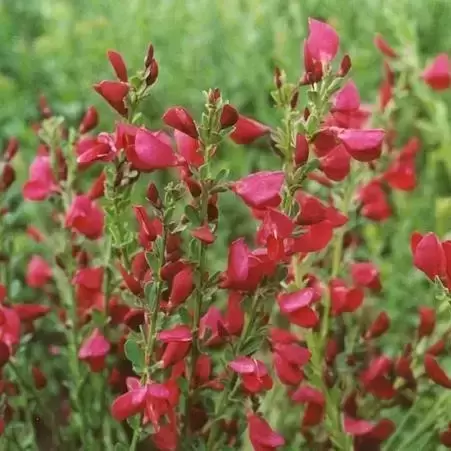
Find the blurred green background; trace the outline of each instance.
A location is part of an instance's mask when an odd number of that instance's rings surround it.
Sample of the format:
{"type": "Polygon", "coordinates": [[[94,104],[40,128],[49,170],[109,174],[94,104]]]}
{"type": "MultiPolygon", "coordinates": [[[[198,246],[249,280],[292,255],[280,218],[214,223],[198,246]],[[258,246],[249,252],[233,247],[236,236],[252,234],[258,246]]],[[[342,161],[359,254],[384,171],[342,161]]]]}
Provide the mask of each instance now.
{"type": "MultiPolygon", "coordinates": [[[[53,110],[75,122],[89,105],[94,104],[101,112],[101,127],[108,131],[112,130],[114,115],[91,87],[94,82],[113,77],[105,55],[108,48],[122,52],[132,72],[141,67],[148,43],[152,41],[160,68],[159,80],[145,107],[149,126],[158,128],[162,114],[169,105],[180,104],[198,113],[203,105],[202,90],[218,86],[226,97],[243,113],[274,125],[277,120],[269,97],[274,66],[280,65],[293,81],[301,74],[301,41],[306,36],[307,18],[311,16],[329,21],[339,32],[342,48],[352,56],[353,76],[365,101],[374,102],[381,76],[381,58],[372,43],[375,32],[381,32],[389,42],[398,42],[407,36],[417,49],[422,64],[438,53],[451,48],[451,0],[139,0],[0,0],[0,139],[13,135],[20,137],[23,150],[16,164],[23,175],[36,147],[36,139],[28,126],[37,118],[36,104],[39,93],[45,93],[53,110]]],[[[383,307],[403,324],[419,303],[429,303],[424,277],[412,268],[409,246],[410,233],[415,229],[426,231],[435,228],[434,186],[426,181],[415,194],[397,196],[398,215],[382,226],[368,227],[369,256],[377,260],[385,275],[391,275],[385,287],[383,307]]],[[[274,159],[260,150],[232,145],[221,152],[221,160],[236,177],[256,168],[272,167],[274,159]]],[[[242,221],[243,210],[234,202],[224,207],[229,227],[236,235],[250,227],[242,221]]],[[[451,202],[445,198],[440,207],[445,221],[442,227],[446,232],[451,202]]],[[[227,233],[221,236],[223,257],[229,237],[227,233]]],[[[449,95],[443,105],[446,122],[449,95]]]]}

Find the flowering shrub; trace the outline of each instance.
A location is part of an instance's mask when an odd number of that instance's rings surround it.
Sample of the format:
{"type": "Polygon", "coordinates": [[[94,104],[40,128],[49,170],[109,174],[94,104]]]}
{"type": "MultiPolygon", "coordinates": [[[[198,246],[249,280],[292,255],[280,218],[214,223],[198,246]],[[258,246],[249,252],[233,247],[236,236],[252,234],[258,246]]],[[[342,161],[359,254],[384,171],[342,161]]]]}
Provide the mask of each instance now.
{"type": "MultiPolygon", "coordinates": [[[[384,348],[384,335],[390,328],[390,317],[382,308],[384,282],[373,259],[360,257],[366,244],[360,228],[367,222],[381,224],[397,212],[393,192],[415,190],[421,175],[416,161],[423,145],[419,132],[412,128],[410,136],[396,139],[396,123],[410,105],[404,101],[425,102],[414,86],[439,91],[451,87],[451,71],[447,55],[440,55],[421,72],[410,64],[409,54],[393,48],[379,35],[374,42],[384,57],[385,74],[377,106],[362,105],[357,87],[348,76],[353,61],[347,53],[339,57],[339,37],[330,25],[310,18],[309,33],[303,45],[304,70],[297,83],[290,83],[282,69],[275,68],[273,98],[281,123],[269,126],[239,113],[217,88],[205,92],[205,112],[196,120],[184,106],[172,106],[163,115],[164,131],[144,128],[139,108],[157,82],[159,67],[151,44],[140,71],[132,74],[119,52],[107,52],[115,77],[95,84],[94,89],[119,114],[113,132],[94,132],[99,120],[95,108],[89,108],[78,127],[70,127],[53,112],[43,96],[40,101],[41,122],[35,127],[40,143],[21,192],[25,201],[42,203],[45,228],[31,224],[18,228],[11,219],[7,201],[1,211],[2,281],[0,288],[0,361],[1,367],[0,430],[8,446],[22,449],[43,444],[43,449],[136,450],[140,444],[155,450],[199,449],[214,450],[240,449],[248,442],[255,451],[278,449],[408,449],[451,444],[451,430],[446,418],[450,401],[451,378],[439,361],[446,352],[449,330],[446,317],[451,285],[451,243],[431,233],[415,233],[399,245],[411,246],[414,265],[433,281],[437,307],[421,306],[418,325],[410,338],[399,337],[392,355],[384,348]],[[225,140],[244,145],[260,140],[280,158],[280,167],[252,173],[233,181],[214,164],[225,140]],[[254,238],[238,237],[229,244],[227,261],[215,262],[215,242],[221,226],[221,197],[231,195],[250,209],[256,225],[254,238]],[[16,267],[13,260],[18,235],[25,237],[36,244],[25,270],[25,283],[35,291],[33,303],[12,302],[16,267]],[[413,433],[406,433],[416,409],[428,410],[413,433]],[[394,412],[404,412],[404,419],[396,425],[394,412]],[[41,359],[54,362],[44,373],[41,359]]],[[[0,191],[3,195],[16,180],[12,162],[19,145],[13,138],[2,153],[0,191]]]]}

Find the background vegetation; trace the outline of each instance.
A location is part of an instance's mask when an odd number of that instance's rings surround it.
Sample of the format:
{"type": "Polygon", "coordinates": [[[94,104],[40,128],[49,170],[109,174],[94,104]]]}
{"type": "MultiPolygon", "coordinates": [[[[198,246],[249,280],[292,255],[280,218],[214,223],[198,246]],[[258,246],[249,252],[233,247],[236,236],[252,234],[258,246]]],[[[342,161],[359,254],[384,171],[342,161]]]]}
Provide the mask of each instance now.
{"type": "MultiPolygon", "coordinates": [[[[40,93],[45,93],[54,110],[76,122],[88,105],[93,104],[100,110],[102,130],[111,130],[113,115],[91,88],[92,83],[112,76],[105,55],[107,49],[113,48],[123,53],[130,67],[140,67],[148,42],[154,43],[160,68],[159,82],[145,108],[151,129],[159,127],[161,114],[169,105],[180,104],[195,112],[203,106],[202,90],[217,86],[241,112],[270,124],[277,122],[269,99],[274,65],[282,66],[294,80],[301,72],[300,42],[306,34],[307,17],[311,16],[329,20],[341,35],[343,48],[351,55],[356,76],[355,80],[365,101],[374,102],[381,77],[381,59],[372,43],[375,32],[381,32],[389,42],[410,41],[422,64],[438,53],[451,49],[451,2],[446,0],[161,0],[0,0],[0,138],[17,135],[23,144],[20,158],[15,162],[20,177],[24,175],[36,147],[36,139],[29,127],[36,117],[36,102],[40,93]]],[[[380,229],[369,227],[366,234],[376,256],[384,249],[383,274],[390,274],[389,283],[384,286],[386,307],[398,327],[408,327],[417,317],[413,315],[418,304],[432,302],[426,296],[424,289],[428,282],[412,268],[408,239],[413,230],[434,230],[437,214],[441,231],[447,231],[450,212],[449,189],[436,183],[435,159],[424,159],[422,175],[426,181],[415,194],[397,198],[398,214],[380,229]]],[[[231,146],[221,149],[222,160],[237,177],[253,168],[271,167],[272,157],[265,150],[231,146]]],[[[241,234],[249,224],[242,220],[244,212],[228,209],[226,204],[223,219],[229,221],[234,234],[241,234]]],[[[451,103],[450,95],[440,96],[439,118],[444,137],[449,136],[447,108],[451,103]]],[[[446,140],[439,140],[441,149],[435,149],[446,163],[449,150],[446,140]]],[[[440,166],[445,180],[447,163],[440,166]]],[[[225,248],[230,236],[221,236],[225,248]]],[[[26,214],[37,214],[30,209],[26,214]]]]}

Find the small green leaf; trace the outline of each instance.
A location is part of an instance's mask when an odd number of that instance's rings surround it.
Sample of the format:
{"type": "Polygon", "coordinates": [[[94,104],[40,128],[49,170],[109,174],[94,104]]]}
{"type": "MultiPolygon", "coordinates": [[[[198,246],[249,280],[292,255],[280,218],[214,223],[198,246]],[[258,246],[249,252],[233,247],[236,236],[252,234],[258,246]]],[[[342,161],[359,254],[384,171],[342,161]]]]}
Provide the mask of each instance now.
{"type": "Polygon", "coordinates": [[[187,205],[184,211],[186,216],[191,223],[195,226],[197,226],[201,225],[201,220],[199,215],[199,211],[196,209],[191,205],[187,205]]]}
{"type": "Polygon", "coordinates": [[[240,350],[240,354],[247,355],[251,355],[261,349],[262,343],[262,339],[259,337],[253,337],[249,339],[248,339],[241,348],[240,350]]]}
{"type": "Polygon", "coordinates": [[[126,355],[128,359],[133,365],[134,367],[138,368],[142,368],[144,365],[144,352],[136,341],[132,339],[128,339],[125,344],[124,349],[126,355]]]}

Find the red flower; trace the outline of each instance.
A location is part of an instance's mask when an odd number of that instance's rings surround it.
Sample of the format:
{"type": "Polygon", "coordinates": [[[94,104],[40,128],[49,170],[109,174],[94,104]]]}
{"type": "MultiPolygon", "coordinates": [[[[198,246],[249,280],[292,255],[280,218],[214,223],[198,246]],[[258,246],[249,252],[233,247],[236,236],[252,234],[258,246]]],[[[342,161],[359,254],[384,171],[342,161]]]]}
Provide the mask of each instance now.
{"type": "Polygon", "coordinates": [[[39,201],[44,200],[49,197],[52,193],[57,192],[59,189],[54,176],[50,161],[50,157],[46,155],[38,155],[30,166],[29,171],[29,176],[28,180],[23,187],[23,195],[26,200],[39,201]]]}
{"type": "Polygon", "coordinates": [[[359,288],[347,288],[344,282],[338,279],[335,279],[330,281],[330,291],[332,310],[333,315],[337,316],[343,313],[351,313],[358,309],[362,305],[364,294],[359,288]]]}
{"type": "Polygon", "coordinates": [[[215,236],[208,225],[209,224],[205,224],[205,225],[197,227],[191,231],[191,235],[202,242],[207,245],[214,243],[214,242],[216,238],[215,236]]]}
{"type": "Polygon", "coordinates": [[[127,147],[126,152],[127,158],[137,170],[146,172],[160,169],[164,169],[177,166],[184,162],[172,149],[167,139],[166,135],[159,132],[152,132],[143,128],[139,128],[136,133],[134,144],[127,147]]]}
{"type": "Polygon", "coordinates": [[[281,171],[276,171],[272,172],[268,171],[263,171],[251,174],[239,180],[232,185],[232,189],[237,195],[241,197],[246,204],[250,207],[258,209],[263,209],[269,207],[277,207],[281,201],[280,193],[284,180],[284,173],[281,171]]]}
{"type": "Polygon", "coordinates": [[[440,433],[439,437],[440,443],[448,448],[451,448],[451,423],[448,423],[448,427],[440,433]]]}
{"type": "Polygon", "coordinates": [[[260,123],[255,120],[242,115],[239,115],[238,119],[235,124],[235,127],[233,131],[230,135],[230,138],[237,144],[251,144],[252,142],[270,132],[270,127],[260,123]]]}
{"type": "Polygon", "coordinates": [[[121,54],[113,50],[109,50],[107,53],[108,58],[113,69],[118,79],[123,82],[128,82],[128,78],[126,65],[121,54]]]}
{"type": "Polygon", "coordinates": [[[437,56],[424,70],[422,74],[423,80],[434,90],[438,91],[448,89],[451,85],[451,63],[449,58],[446,53],[442,53],[437,56]]]}
{"type": "Polygon", "coordinates": [[[65,222],[66,226],[71,228],[90,239],[94,240],[99,238],[102,236],[104,224],[104,213],[87,195],[77,195],[74,199],[67,213],[65,222]]]}
{"type": "Polygon", "coordinates": [[[20,321],[25,322],[31,322],[46,315],[50,311],[50,307],[44,305],[36,304],[13,304],[12,307],[19,317],[20,321]]]}
{"type": "Polygon", "coordinates": [[[337,132],[337,137],[343,144],[350,155],[355,159],[362,162],[370,162],[380,157],[382,148],[382,144],[385,137],[385,131],[381,129],[362,130],[356,129],[343,129],[337,132]]]}
{"type": "Polygon", "coordinates": [[[329,25],[323,22],[310,18],[309,19],[309,34],[306,43],[310,57],[315,61],[321,62],[323,64],[329,64],[335,57],[338,51],[339,45],[339,38],[335,30],[329,25]]]}
{"type": "Polygon", "coordinates": [[[420,143],[418,138],[414,137],[408,141],[397,157],[393,161],[387,170],[383,175],[384,180],[388,183],[391,188],[406,191],[412,191],[416,186],[417,182],[415,160],[415,156],[419,149],[420,143]]]}
{"type": "Polygon", "coordinates": [[[296,136],[295,157],[295,163],[297,166],[301,166],[305,164],[308,160],[309,156],[309,144],[306,137],[305,136],[298,133],[296,136]]]}
{"type": "Polygon", "coordinates": [[[380,443],[387,439],[395,430],[395,424],[390,420],[386,419],[382,419],[376,424],[372,423],[367,420],[355,418],[345,415],[344,420],[344,429],[346,433],[354,437],[355,437],[355,447],[357,451],[363,451],[368,449],[372,449],[371,446],[376,446],[375,450],[380,448],[380,443]]]}
{"type": "Polygon", "coordinates": [[[355,84],[351,79],[338,91],[333,100],[331,111],[336,113],[337,111],[346,113],[355,111],[359,109],[360,105],[360,98],[358,90],[355,84]]]}
{"type": "Polygon", "coordinates": [[[392,361],[387,356],[381,356],[372,359],[367,369],[361,374],[361,381],[366,391],[381,399],[388,400],[393,398],[396,393],[392,383],[388,377],[393,365],[392,361]]]}
{"type": "Polygon", "coordinates": [[[111,348],[110,344],[98,329],[94,329],[90,336],[84,341],[80,348],[78,355],[79,359],[87,362],[92,372],[101,372],[105,365],[105,359],[111,348]]]}
{"type": "Polygon", "coordinates": [[[79,130],[80,134],[84,134],[90,131],[96,127],[98,123],[98,114],[96,109],[94,106],[90,106],[83,117],[79,127],[79,130]]]}
{"type": "Polygon", "coordinates": [[[331,149],[327,155],[320,159],[320,168],[328,178],[334,181],[340,181],[347,177],[350,171],[350,164],[351,158],[344,145],[340,144],[331,149]]]}
{"type": "Polygon", "coordinates": [[[419,309],[420,323],[418,329],[418,335],[419,339],[424,337],[429,336],[433,333],[435,327],[436,321],[436,313],[434,309],[429,307],[424,306],[420,306],[419,309]]]}
{"type": "Polygon", "coordinates": [[[381,289],[381,284],[379,271],[377,267],[371,262],[357,262],[352,264],[351,268],[351,272],[352,278],[354,282],[357,286],[368,288],[378,293],[381,289]]]}
{"type": "Polygon", "coordinates": [[[359,189],[358,196],[362,204],[361,215],[367,218],[376,221],[384,221],[392,215],[392,211],[387,199],[387,196],[379,180],[374,179],[359,189]]]}
{"type": "Polygon", "coordinates": [[[110,81],[106,80],[96,84],[93,86],[96,92],[102,96],[112,108],[118,112],[122,116],[126,116],[128,112],[125,102],[125,100],[130,88],[128,84],[121,81],[110,81]]]}
{"type": "Polygon", "coordinates": [[[166,368],[175,364],[185,358],[191,348],[192,336],[190,328],[184,325],[176,325],[172,329],[163,331],[158,334],[158,339],[166,344],[161,360],[163,368],[166,368]]]}
{"type": "Polygon", "coordinates": [[[0,193],[5,192],[14,182],[16,178],[16,174],[14,168],[8,163],[2,163],[0,175],[0,193]]]}
{"type": "Polygon", "coordinates": [[[257,243],[267,246],[268,256],[271,260],[278,261],[285,257],[285,240],[290,237],[294,228],[294,224],[290,217],[279,211],[271,208],[267,208],[263,221],[257,233],[257,243]]]}
{"type": "Polygon", "coordinates": [[[258,393],[272,389],[273,382],[270,375],[269,375],[266,367],[263,362],[253,358],[242,356],[244,357],[237,357],[236,359],[229,363],[229,367],[235,372],[240,375],[243,387],[250,393],[258,393]]]}
{"type": "Polygon", "coordinates": [[[211,306],[206,313],[201,319],[200,324],[200,334],[201,339],[206,340],[206,346],[214,346],[222,343],[229,337],[235,335],[240,336],[244,323],[244,313],[240,306],[242,297],[238,292],[231,292],[228,298],[227,310],[224,316],[216,307],[211,306]]]}
{"type": "Polygon", "coordinates": [[[306,194],[300,191],[296,195],[296,200],[298,203],[300,208],[300,212],[296,218],[296,223],[300,225],[308,225],[317,224],[325,220],[327,216],[327,208],[319,199],[314,196],[306,194]]]}
{"type": "Polygon", "coordinates": [[[329,243],[333,235],[333,224],[328,220],[321,221],[322,222],[305,227],[305,232],[300,236],[291,240],[291,243],[289,247],[289,253],[304,253],[317,252],[325,248],[329,243]]]}
{"type": "Polygon", "coordinates": [[[17,152],[19,148],[19,142],[16,137],[11,137],[8,141],[3,151],[3,158],[6,162],[10,162],[13,159],[17,152]]]}
{"type": "Polygon", "coordinates": [[[174,138],[176,143],[177,149],[179,153],[188,164],[192,166],[197,168],[204,164],[204,157],[202,154],[200,147],[200,143],[198,139],[195,139],[184,133],[178,130],[174,130],[174,138]]]}
{"type": "Polygon", "coordinates": [[[272,451],[284,445],[285,441],[281,435],[272,430],[268,423],[261,417],[255,414],[248,415],[248,423],[249,437],[254,450],[255,451],[272,451]]]}
{"type": "Polygon", "coordinates": [[[149,398],[162,399],[167,399],[170,395],[169,389],[162,384],[152,383],[142,386],[137,378],[127,378],[127,385],[128,391],[114,400],[111,407],[111,411],[113,418],[117,421],[122,421],[138,413],[143,411],[149,398]]]}
{"type": "Polygon", "coordinates": [[[77,145],[77,162],[80,166],[80,168],[89,167],[92,163],[97,161],[106,162],[113,161],[117,156],[119,152],[116,146],[116,143],[113,136],[107,133],[101,133],[95,138],[84,138],[79,141],[77,145]]]}
{"type": "Polygon", "coordinates": [[[156,239],[156,238],[162,234],[163,230],[163,226],[159,218],[154,218],[150,219],[144,207],[139,205],[133,207],[134,212],[137,220],[139,224],[139,241],[142,246],[147,250],[152,250],[152,244],[156,239]]]}
{"type": "Polygon", "coordinates": [[[180,305],[185,302],[192,292],[194,288],[193,271],[190,266],[186,266],[186,267],[176,274],[172,281],[170,294],[169,299],[168,308],[174,308],[180,305]]]}
{"type": "Polygon", "coordinates": [[[379,33],[377,33],[374,38],[374,43],[377,49],[385,56],[389,58],[396,58],[398,55],[386,41],[379,33]]]}
{"type": "Polygon", "coordinates": [[[411,245],[413,256],[413,261],[414,265],[428,276],[432,281],[437,277],[441,277],[445,275],[446,271],[446,257],[441,242],[435,234],[431,232],[423,236],[416,231],[411,238],[411,245]]]}
{"type": "Polygon", "coordinates": [[[296,338],[289,335],[277,333],[279,332],[273,329],[271,332],[271,344],[273,352],[273,356],[274,366],[277,374],[282,383],[289,385],[297,385],[303,380],[304,376],[303,368],[309,361],[312,353],[306,348],[301,346],[296,342],[296,338]]]}
{"type": "Polygon", "coordinates": [[[229,104],[225,104],[222,109],[220,119],[221,129],[225,129],[231,127],[235,125],[239,119],[239,115],[237,111],[233,106],[229,104]]]}
{"type": "Polygon", "coordinates": [[[20,337],[20,319],[17,313],[13,309],[1,306],[0,307],[0,342],[2,342],[9,347],[10,354],[13,346],[19,343],[20,337]]]}
{"type": "Polygon", "coordinates": [[[163,116],[163,120],[165,124],[187,135],[196,140],[199,136],[196,125],[194,121],[191,116],[185,108],[179,106],[175,106],[168,109],[163,116]]]}
{"type": "Polygon", "coordinates": [[[87,193],[88,197],[92,200],[95,200],[104,196],[105,188],[106,175],[104,171],[102,171],[92,184],[91,187],[87,193]]]}
{"type": "Polygon", "coordinates": [[[287,316],[290,322],[305,328],[311,328],[316,326],[319,320],[317,313],[310,307],[314,300],[315,292],[313,288],[305,288],[294,292],[279,294],[278,299],[279,308],[283,314],[287,316]]]}
{"type": "Polygon", "coordinates": [[[45,375],[41,370],[39,367],[33,366],[31,370],[32,370],[32,376],[34,384],[35,387],[39,390],[44,389],[47,384],[47,379],[45,375]]]}
{"type": "Polygon", "coordinates": [[[52,270],[50,266],[42,257],[36,255],[33,256],[28,264],[26,276],[26,281],[28,286],[35,288],[39,288],[45,285],[52,277],[52,270]]]}
{"type": "Polygon", "coordinates": [[[88,267],[86,268],[78,269],[71,282],[76,286],[75,290],[78,307],[83,315],[89,312],[94,308],[101,310],[104,304],[103,285],[104,270],[100,267],[88,267]]]}
{"type": "Polygon", "coordinates": [[[302,422],[302,426],[303,428],[315,426],[323,421],[325,409],[325,399],[323,394],[318,390],[308,385],[303,385],[296,390],[291,396],[291,398],[294,402],[306,405],[302,422]]]}
{"type": "Polygon", "coordinates": [[[431,353],[427,353],[424,358],[424,365],[425,371],[428,377],[436,384],[449,389],[451,388],[451,380],[445,372],[440,366],[435,358],[431,353]]]}
{"type": "Polygon", "coordinates": [[[381,312],[369,327],[364,335],[365,339],[372,339],[377,338],[384,334],[389,328],[390,324],[390,319],[386,312],[381,312]]]}

